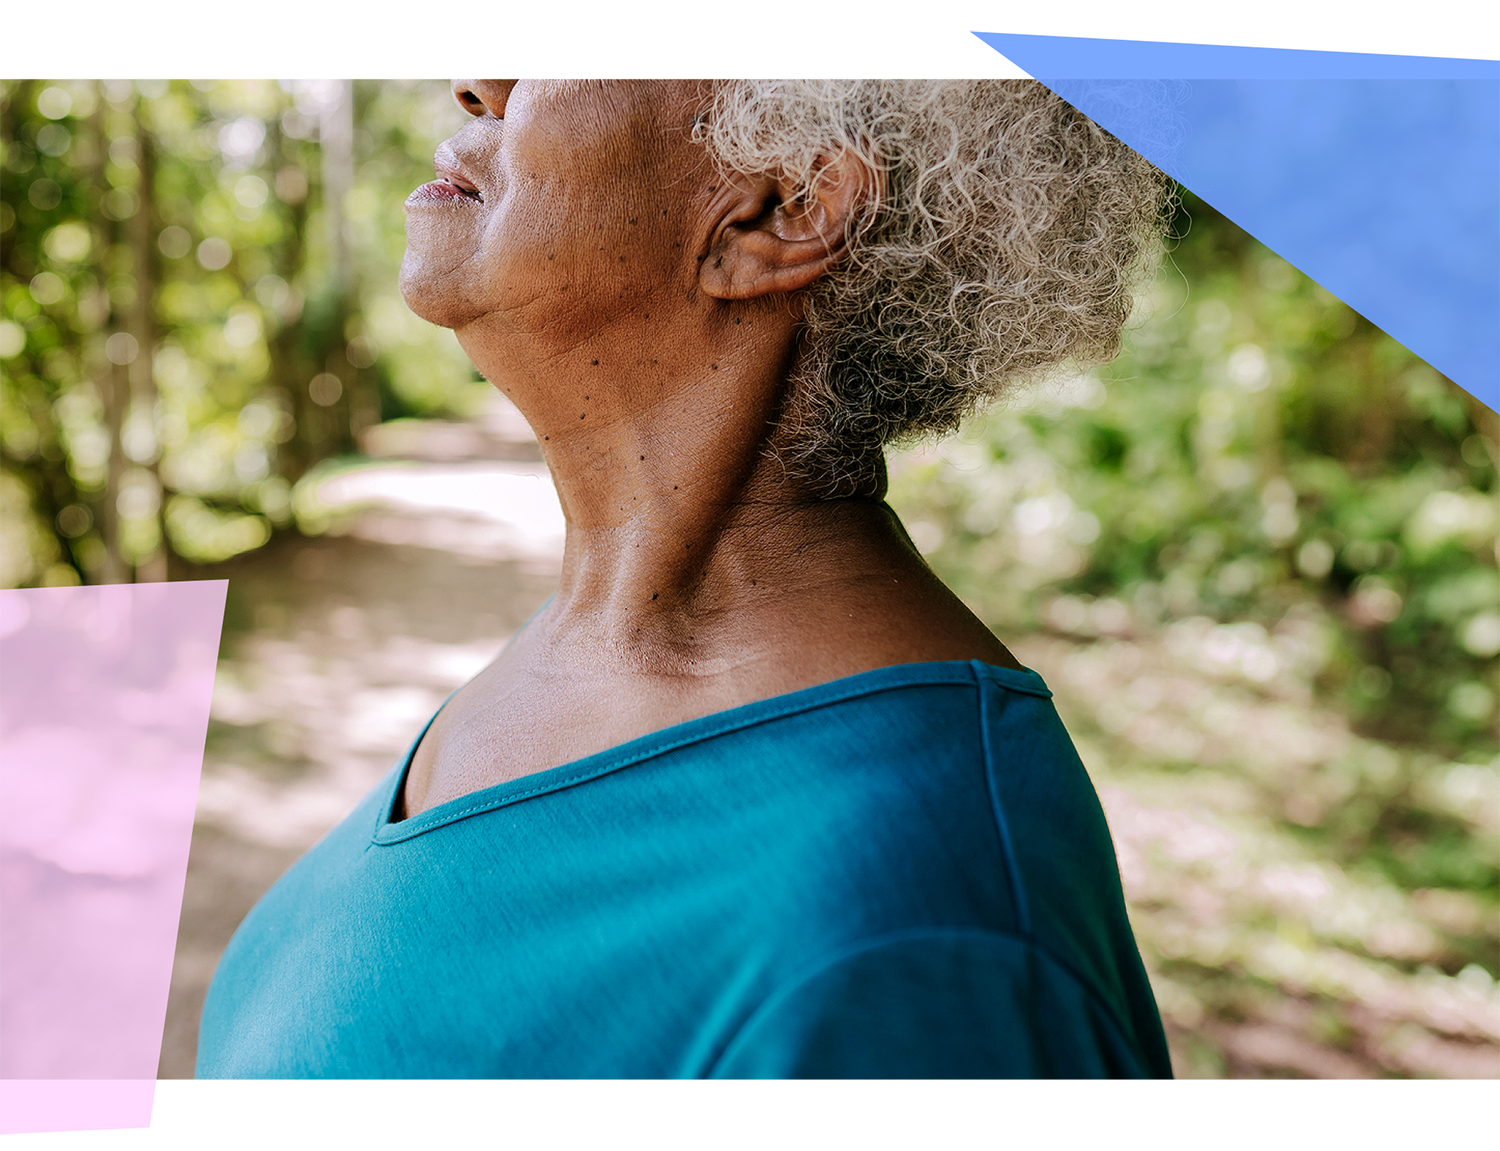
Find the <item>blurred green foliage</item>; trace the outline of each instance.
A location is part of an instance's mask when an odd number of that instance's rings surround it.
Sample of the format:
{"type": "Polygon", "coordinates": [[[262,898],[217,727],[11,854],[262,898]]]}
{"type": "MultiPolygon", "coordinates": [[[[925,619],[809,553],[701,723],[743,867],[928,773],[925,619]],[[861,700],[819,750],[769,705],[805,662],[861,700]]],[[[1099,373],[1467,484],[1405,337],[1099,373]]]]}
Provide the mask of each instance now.
{"type": "MultiPolygon", "coordinates": [[[[1095,635],[1193,617],[1240,622],[1243,642],[1295,630],[1317,635],[1320,655],[1302,660],[1317,693],[1347,709],[1370,734],[1456,752],[1495,747],[1495,656],[1500,653],[1500,577],[1495,560],[1500,514],[1493,413],[1206,205],[1184,192],[1171,253],[1120,358],[1102,371],[1054,381],[984,418],[944,450],[908,457],[902,494],[940,477],[907,507],[931,558],[982,613],[1012,626],[1045,623],[1072,634],[1095,635]]],[[[1269,648],[1264,659],[1245,654],[1252,679],[1268,682],[1287,667],[1269,648]]]]}
{"type": "Polygon", "coordinates": [[[947,443],[894,454],[891,499],[933,566],[997,633],[1046,674],[1110,810],[1135,924],[1184,1074],[1500,1074],[1500,767],[1496,736],[1497,658],[1500,648],[1495,415],[1186,191],[1170,252],[1116,362],[1099,371],[1058,378],[1006,402],[947,443]]]}
{"type": "Polygon", "coordinates": [[[411,188],[430,176],[433,143],[450,133],[459,115],[441,83],[25,81],[0,85],[3,184],[0,358],[5,377],[0,409],[6,585],[165,577],[171,556],[208,563],[257,546],[291,522],[290,487],[317,461],[355,450],[361,429],[390,416],[461,413],[485,389],[450,337],[407,312],[394,286],[404,244],[401,203],[411,188]]]}

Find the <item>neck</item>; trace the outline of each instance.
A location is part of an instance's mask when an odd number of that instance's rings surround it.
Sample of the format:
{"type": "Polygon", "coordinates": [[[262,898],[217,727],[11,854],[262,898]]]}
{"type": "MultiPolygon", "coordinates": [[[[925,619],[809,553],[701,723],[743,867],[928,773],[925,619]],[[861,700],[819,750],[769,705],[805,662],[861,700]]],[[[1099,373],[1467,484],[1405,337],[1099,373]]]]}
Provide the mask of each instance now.
{"type": "MultiPolygon", "coordinates": [[[[687,675],[723,665],[724,652],[754,654],[755,619],[813,599],[832,583],[921,564],[893,515],[878,498],[825,500],[788,475],[778,455],[778,433],[796,332],[791,316],[720,303],[696,335],[653,332],[643,310],[620,339],[603,329],[568,349],[508,360],[541,365],[540,370],[486,372],[518,405],[537,433],[568,524],[559,594],[538,625],[553,641],[615,656],[637,669],[687,675]]],[[[459,338],[478,363],[484,342],[467,330],[459,338]]]]}

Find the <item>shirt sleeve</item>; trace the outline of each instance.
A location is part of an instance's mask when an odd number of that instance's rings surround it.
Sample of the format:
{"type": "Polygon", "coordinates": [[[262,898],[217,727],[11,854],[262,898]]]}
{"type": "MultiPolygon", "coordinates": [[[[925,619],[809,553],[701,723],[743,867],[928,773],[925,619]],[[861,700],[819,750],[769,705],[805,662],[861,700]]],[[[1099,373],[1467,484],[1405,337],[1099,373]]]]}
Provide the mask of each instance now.
{"type": "Polygon", "coordinates": [[[1145,1078],[1147,1063],[1133,1037],[1110,1008],[1061,964],[1029,942],[994,932],[957,931],[905,934],[858,948],[820,967],[772,995],[745,1022],[710,1071],[715,1078],[1145,1078]]]}

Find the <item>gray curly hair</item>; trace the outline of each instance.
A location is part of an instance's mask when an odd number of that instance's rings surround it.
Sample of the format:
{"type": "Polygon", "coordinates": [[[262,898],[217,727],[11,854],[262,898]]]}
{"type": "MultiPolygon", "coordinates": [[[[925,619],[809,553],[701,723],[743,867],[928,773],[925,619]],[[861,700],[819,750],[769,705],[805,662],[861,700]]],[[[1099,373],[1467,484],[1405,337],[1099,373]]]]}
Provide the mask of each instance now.
{"type": "Polygon", "coordinates": [[[1062,362],[1095,363],[1114,357],[1135,286],[1149,273],[1166,207],[1166,181],[1152,165],[1034,80],[742,80],[720,84],[694,132],[725,172],[770,174],[810,191],[831,158],[850,152],[883,176],[883,192],[851,220],[848,254],[806,291],[804,348],[794,368],[786,420],[789,443],[779,452],[789,471],[831,497],[878,492],[884,487],[884,444],[950,430],[984,402],[1062,362]]]}

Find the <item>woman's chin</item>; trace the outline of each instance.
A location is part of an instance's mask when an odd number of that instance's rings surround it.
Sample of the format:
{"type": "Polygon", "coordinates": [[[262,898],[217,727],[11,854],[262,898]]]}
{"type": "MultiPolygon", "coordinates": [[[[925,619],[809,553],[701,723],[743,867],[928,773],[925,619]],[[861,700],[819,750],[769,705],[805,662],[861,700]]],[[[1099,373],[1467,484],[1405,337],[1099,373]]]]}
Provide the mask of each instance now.
{"type": "Polygon", "coordinates": [[[399,279],[399,287],[406,304],[415,315],[437,325],[453,329],[460,328],[473,319],[471,306],[467,306],[466,294],[456,289],[451,277],[432,268],[430,261],[409,246],[402,263],[399,279]]]}

